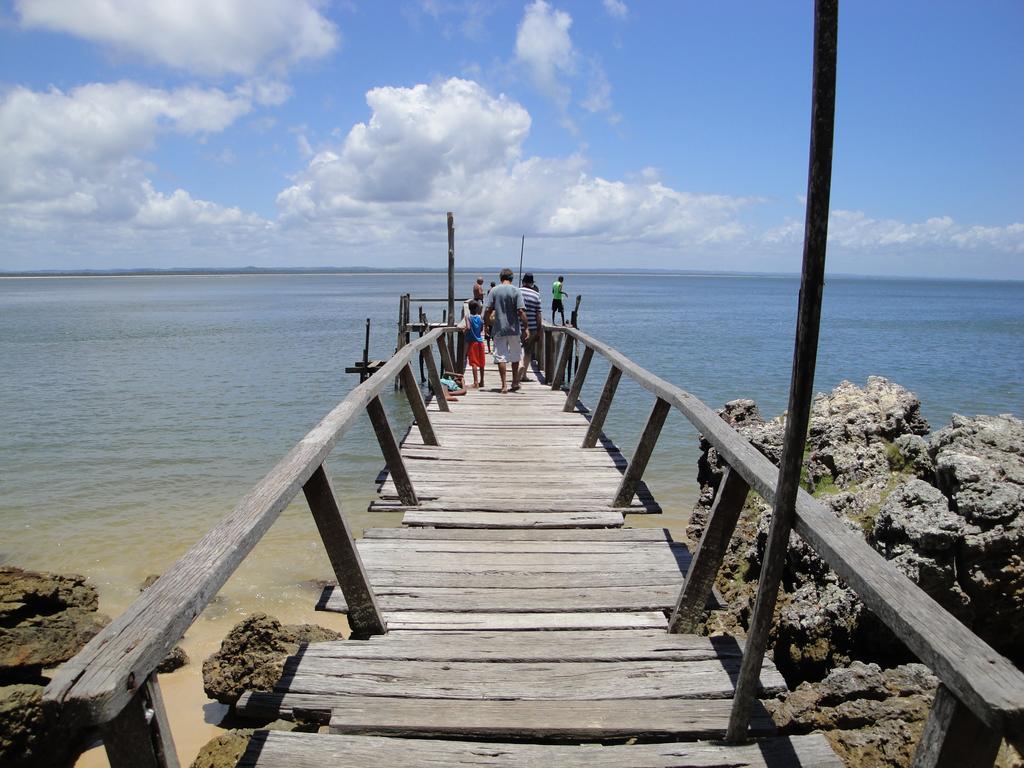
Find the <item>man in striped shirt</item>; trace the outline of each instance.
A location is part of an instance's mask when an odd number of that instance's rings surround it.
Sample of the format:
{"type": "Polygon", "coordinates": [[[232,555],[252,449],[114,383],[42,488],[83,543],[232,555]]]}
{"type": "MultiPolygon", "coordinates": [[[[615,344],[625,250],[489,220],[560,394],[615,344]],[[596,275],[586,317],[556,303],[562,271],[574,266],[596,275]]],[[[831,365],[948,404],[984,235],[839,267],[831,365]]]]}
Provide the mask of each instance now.
{"type": "Polygon", "coordinates": [[[534,281],[533,273],[525,273],[520,290],[523,298],[528,323],[529,337],[523,345],[522,372],[521,381],[531,381],[527,376],[529,372],[532,358],[532,350],[536,347],[539,336],[542,322],[542,305],[540,296],[534,281]]]}

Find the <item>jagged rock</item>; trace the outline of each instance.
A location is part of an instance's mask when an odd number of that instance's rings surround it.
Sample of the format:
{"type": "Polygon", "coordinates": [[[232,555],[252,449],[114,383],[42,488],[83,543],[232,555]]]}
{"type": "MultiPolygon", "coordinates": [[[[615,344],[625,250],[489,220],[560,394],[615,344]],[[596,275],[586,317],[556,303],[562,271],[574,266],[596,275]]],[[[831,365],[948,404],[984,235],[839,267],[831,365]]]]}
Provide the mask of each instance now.
{"type": "Polygon", "coordinates": [[[809,580],[781,600],[774,628],[773,658],[780,671],[789,680],[818,679],[836,666],[849,663],[852,650],[856,647],[855,636],[858,632],[864,607],[853,591],[837,583],[820,584],[809,580]]]}
{"type": "Polygon", "coordinates": [[[217,736],[205,744],[191,764],[191,768],[235,768],[239,760],[246,750],[253,732],[253,729],[233,729],[217,736]]]}
{"type": "Polygon", "coordinates": [[[876,519],[872,534],[878,550],[889,559],[907,551],[936,554],[948,554],[962,541],[964,533],[963,520],[949,509],[948,501],[938,489],[923,481],[915,479],[902,484],[890,494],[876,519]]]}
{"type": "Polygon", "coordinates": [[[819,683],[803,683],[794,691],[782,694],[778,700],[764,702],[782,734],[792,734],[822,731],[848,766],[909,766],[933,699],[937,680],[924,665],[910,664],[884,670],[877,665],[854,662],[848,666],[835,669],[819,683]]]}
{"type": "Polygon", "coordinates": [[[903,470],[911,473],[920,479],[930,481],[934,478],[935,470],[934,462],[928,450],[928,444],[923,437],[917,434],[904,434],[896,438],[893,442],[895,453],[889,453],[890,468],[898,471],[903,470]]]}
{"type": "Polygon", "coordinates": [[[954,415],[949,426],[933,434],[929,441],[929,452],[936,465],[936,483],[949,500],[950,506],[964,521],[964,536],[955,556],[959,584],[970,599],[974,614],[973,629],[994,647],[1019,661],[1024,660],[1024,422],[1010,415],[967,417],[954,415]]]}
{"type": "Polygon", "coordinates": [[[55,708],[44,706],[41,698],[43,687],[38,685],[17,684],[8,686],[0,686],[0,765],[10,768],[50,768],[57,765],[64,765],[71,759],[74,742],[70,736],[56,731],[57,721],[55,708]]]}
{"type": "Polygon", "coordinates": [[[21,682],[38,680],[44,668],[55,666],[69,659],[110,620],[97,612],[98,600],[96,591],[82,576],[30,571],[3,565],[0,569],[0,682],[21,682]]]}
{"type": "Polygon", "coordinates": [[[245,690],[271,691],[281,675],[285,658],[297,652],[301,644],[341,639],[340,633],[315,625],[283,625],[274,618],[258,612],[236,625],[222,642],[220,650],[203,663],[204,690],[208,696],[224,703],[233,705],[245,690]]]}
{"type": "Polygon", "coordinates": [[[190,663],[190,658],[181,646],[175,646],[157,667],[156,671],[161,674],[167,674],[185,666],[190,663]]]}

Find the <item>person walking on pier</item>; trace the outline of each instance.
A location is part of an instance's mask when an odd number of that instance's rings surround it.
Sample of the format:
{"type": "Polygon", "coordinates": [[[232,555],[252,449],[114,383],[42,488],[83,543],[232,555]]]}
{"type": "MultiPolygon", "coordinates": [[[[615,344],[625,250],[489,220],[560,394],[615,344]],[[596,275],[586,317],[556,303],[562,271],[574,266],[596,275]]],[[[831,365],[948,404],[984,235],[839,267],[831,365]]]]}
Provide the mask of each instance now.
{"type": "MultiPolygon", "coordinates": [[[[484,331],[487,353],[490,354],[492,350],[492,336],[490,330],[490,326],[485,323],[484,326],[484,331]]],[[[490,291],[494,289],[497,284],[492,280],[485,296],[490,294],[490,291]]]]}
{"type": "Polygon", "coordinates": [[[522,293],[513,283],[514,272],[509,268],[504,268],[499,275],[500,285],[490,290],[485,299],[484,306],[485,313],[484,324],[490,327],[494,343],[494,361],[498,365],[502,393],[519,390],[520,363],[522,352],[521,339],[527,334],[528,324],[522,293]],[[508,387],[507,366],[510,362],[512,366],[512,386],[508,387]]]}
{"type": "Polygon", "coordinates": [[[564,277],[560,274],[557,280],[553,282],[552,287],[553,300],[552,301],[552,323],[555,324],[555,316],[556,312],[561,313],[561,324],[565,325],[564,309],[563,302],[565,295],[563,288],[564,284],[564,277]]]}
{"type": "Polygon", "coordinates": [[[523,277],[523,282],[520,290],[523,296],[528,325],[528,336],[523,344],[522,366],[522,374],[519,382],[532,381],[528,377],[533,356],[533,351],[537,346],[542,324],[542,305],[540,295],[534,282],[534,277],[532,273],[526,273],[523,277]]]}

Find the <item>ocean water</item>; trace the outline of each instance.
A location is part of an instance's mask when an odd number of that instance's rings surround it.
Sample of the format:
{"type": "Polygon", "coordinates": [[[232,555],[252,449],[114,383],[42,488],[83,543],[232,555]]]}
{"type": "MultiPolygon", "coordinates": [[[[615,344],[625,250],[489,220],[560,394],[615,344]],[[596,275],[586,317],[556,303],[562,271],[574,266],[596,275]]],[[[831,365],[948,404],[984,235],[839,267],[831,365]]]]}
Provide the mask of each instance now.
{"type": "MultiPolygon", "coordinates": [[[[238,501],[358,381],[342,370],[361,355],[365,318],[372,322],[371,356],[384,358],[394,347],[399,293],[409,292],[437,319],[442,305],[421,303],[416,298],[444,296],[447,278],[439,273],[438,274],[139,277],[0,280],[0,563],[87,574],[98,586],[105,609],[115,614],[131,601],[145,576],[163,571],[238,501]]],[[[845,378],[862,385],[870,374],[882,375],[918,393],[933,429],[945,425],[952,413],[1024,413],[1024,284],[831,278],[826,288],[816,390],[829,390],[845,378]]],[[[787,401],[798,285],[796,278],[712,276],[568,274],[565,286],[570,296],[582,295],[580,327],[715,407],[736,397],[754,397],[766,417],[781,413],[787,401]]],[[[274,613],[314,599],[313,580],[330,577],[329,567],[301,494],[233,578],[211,611],[229,615],[260,609],[274,613]]],[[[647,475],[667,513],[655,521],[681,533],[696,496],[697,434],[680,415],[671,415],[647,475]]],[[[335,449],[328,464],[355,528],[397,524],[399,516],[365,513],[382,460],[368,423],[361,423],[335,449]]],[[[628,452],[633,448],[652,398],[624,378],[605,431],[628,452]]],[[[410,418],[403,396],[387,391],[384,400],[396,431],[403,432],[410,418]]],[[[608,368],[595,358],[583,400],[594,403],[608,368]]],[[[468,294],[474,274],[459,274],[458,288],[468,294]]],[[[537,274],[545,292],[554,275],[537,274]]]]}

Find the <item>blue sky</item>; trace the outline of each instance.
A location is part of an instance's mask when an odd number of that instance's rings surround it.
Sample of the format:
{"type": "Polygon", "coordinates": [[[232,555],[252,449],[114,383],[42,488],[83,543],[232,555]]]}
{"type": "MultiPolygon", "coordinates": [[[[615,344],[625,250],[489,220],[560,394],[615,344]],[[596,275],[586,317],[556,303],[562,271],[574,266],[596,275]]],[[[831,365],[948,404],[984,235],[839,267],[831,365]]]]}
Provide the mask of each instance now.
{"type": "MultiPolygon", "coordinates": [[[[446,210],[456,212],[458,262],[466,267],[501,264],[517,256],[520,234],[538,266],[799,271],[808,140],[812,18],[811,2],[495,2],[428,0],[371,3],[306,0],[15,0],[0,6],[0,269],[214,266],[444,266],[446,210]]],[[[857,2],[842,4],[829,268],[844,273],[1024,279],[1024,52],[1024,4],[1017,2],[857,2]]]]}

